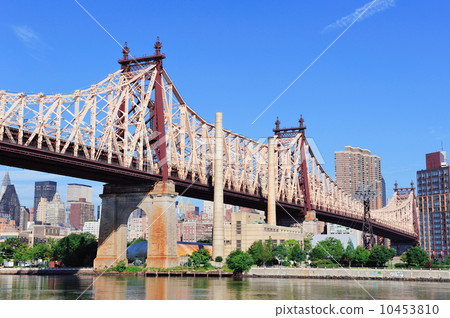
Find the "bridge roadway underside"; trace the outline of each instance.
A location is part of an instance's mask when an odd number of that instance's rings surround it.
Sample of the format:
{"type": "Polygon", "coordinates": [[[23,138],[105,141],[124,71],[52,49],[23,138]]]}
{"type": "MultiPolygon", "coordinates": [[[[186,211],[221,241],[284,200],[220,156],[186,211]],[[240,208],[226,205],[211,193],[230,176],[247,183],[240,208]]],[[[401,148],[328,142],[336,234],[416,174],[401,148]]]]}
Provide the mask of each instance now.
{"type": "MultiPolygon", "coordinates": [[[[51,151],[28,146],[19,145],[14,143],[0,141],[0,164],[20,168],[39,171],[61,175],[111,184],[153,184],[161,180],[161,176],[152,174],[135,169],[123,167],[117,164],[109,164],[103,161],[90,160],[82,157],[69,154],[63,154],[51,151]]],[[[173,176],[168,178],[175,182],[175,191],[183,196],[197,199],[213,201],[214,195],[212,180],[205,184],[188,180],[182,180],[173,176]]],[[[246,193],[232,190],[224,188],[224,203],[229,204],[266,211],[267,209],[267,199],[257,195],[250,195],[246,193]]],[[[277,224],[287,225],[303,221],[305,213],[304,208],[301,206],[286,202],[280,202],[277,206],[277,224]]]]}
{"type": "MultiPolygon", "coordinates": [[[[372,222],[373,234],[379,236],[390,239],[392,247],[396,248],[398,254],[400,255],[402,251],[406,250],[410,246],[414,245],[418,241],[417,237],[413,235],[409,235],[401,232],[396,232],[389,228],[384,225],[372,222]]],[[[317,219],[324,222],[328,222],[341,225],[355,229],[362,229],[362,225],[363,219],[360,220],[340,215],[336,213],[325,211],[315,210],[316,215],[317,219]]]]}

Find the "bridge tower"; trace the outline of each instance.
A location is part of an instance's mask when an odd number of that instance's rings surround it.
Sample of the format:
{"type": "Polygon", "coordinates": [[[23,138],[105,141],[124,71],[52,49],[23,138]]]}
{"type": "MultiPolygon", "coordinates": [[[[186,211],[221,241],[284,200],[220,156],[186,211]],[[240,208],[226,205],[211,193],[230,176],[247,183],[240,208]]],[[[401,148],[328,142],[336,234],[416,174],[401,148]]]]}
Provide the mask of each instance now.
{"type": "MultiPolygon", "coordinates": [[[[128,217],[136,208],[140,208],[146,212],[148,221],[148,229],[147,266],[159,268],[170,268],[178,265],[176,226],[175,199],[177,195],[174,182],[168,180],[168,166],[166,156],[166,149],[165,126],[163,96],[163,74],[162,61],[166,56],[160,52],[162,45],[158,38],[154,46],[155,52],[152,56],[136,57],[129,57],[130,50],[126,42],[122,52],[124,57],[119,60],[123,74],[131,80],[135,71],[143,70],[154,64],[156,73],[153,91],[155,97],[146,99],[149,103],[144,106],[149,109],[151,114],[150,119],[146,122],[154,133],[151,137],[150,147],[154,151],[160,167],[161,180],[153,184],[108,184],[104,186],[102,197],[102,212],[99,237],[99,245],[94,265],[96,269],[107,268],[122,260],[126,260],[126,238],[128,217]]],[[[124,101],[120,106],[117,121],[116,136],[123,138],[124,131],[121,126],[134,109],[128,110],[124,101]]]]}
{"type": "Polygon", "coordinates": [[[380,194],[373,190],[373,185],[366,185],[360,184],[358,190],[355,191],[354,198],[364,203],[364,207],[363,222],[362,233],[363,247],[369,250],[375,245],[375,237],[374,237],[372,225],[370,213],[370,201],[377,197],[380,194]]]}
{"type": "MultiPolygon", "coordinates": [[[[304,120],[301,114],[298,127],[284,128],[280,128],[280,122],[278,117],[275,123],[276,127],[273,131],[275,135],[282,143],[284,139],[294,138],[299,134],[301,134],[300,146],[301,148],[301,163],[298,168],[298,170],[300,177],[300,182],[299,186],[304,198],[305,202],[304,210],[305,220],[311,220],[316,219],[314,211],[312,211],[312,207],[311,203],[309,190],[308,171],[305,148],[306,140],[305,131],[307,127],[304,124],[304,120]]],[[[269,206],[270,208],[270,201],[269,206]]]]}

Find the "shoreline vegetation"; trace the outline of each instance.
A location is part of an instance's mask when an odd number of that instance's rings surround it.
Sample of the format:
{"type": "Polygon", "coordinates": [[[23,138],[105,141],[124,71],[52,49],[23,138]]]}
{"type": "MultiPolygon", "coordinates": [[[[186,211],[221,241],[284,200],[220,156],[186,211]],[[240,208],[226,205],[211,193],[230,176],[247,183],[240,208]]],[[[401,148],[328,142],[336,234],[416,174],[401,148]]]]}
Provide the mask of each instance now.
{"type": "Polygon", "coordinates": [[[288,240],[276,246],[271,239],[265,242],[255,241],[246,252],[238,249],[231,252],[225,260],[219,256],[213,260],[208,250],[201,248],[190,254],[185,265],[166,269],[148,268],[142,259],[131,260],[129,265],[124,259],[106,270],[95,270],[91,268],[96,255],[97,241],[92,235],[84,234],[72,234],[56,242],[36,243],[32,247],[16,238],[8,239],[0,245],[0,264],[8,262],[8,268],[0,268],[0,274],[9,275],[90,275],[157,276],[201,276],[212,277],[233,276],[236,280],[245,277],[254,277],[352,279],[420,280],[450,281],[450,257],[440,260],[430,260],[427,253],[420,246],[413,246],[400,257],[400,263],[391,264],[396,250],[380,245],[368,250],[360,246],[354,247],[351,241],[344,247],[340,241],[334,238],[328,238],[313,245],[311,239],[306,239],[302,242],[294,240],[288,240]],[[48,268],[48,264],[59,267],[59,269],[48,268]],[[14,264],[17,260],[21,263],[14,264]]]}

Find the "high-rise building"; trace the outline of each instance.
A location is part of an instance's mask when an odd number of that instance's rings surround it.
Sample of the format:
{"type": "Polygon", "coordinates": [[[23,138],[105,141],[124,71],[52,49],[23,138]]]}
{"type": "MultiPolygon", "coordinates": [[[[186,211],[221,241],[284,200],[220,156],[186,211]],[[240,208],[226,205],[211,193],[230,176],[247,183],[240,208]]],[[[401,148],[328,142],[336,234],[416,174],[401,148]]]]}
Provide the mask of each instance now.
{"type": "MultiPolygon", "coordinates": [[[[35,182],[34,205],[34,211],[38,211],[38,206],[41,200],[41,198],[45,198],[48,202],[52,200],[57,190],[57,183],[53,181],[38,181],[40,182],[35,182]]],[[[35,213],[35,217],[37,218],[37,213],[35,213]]]]}
{"type": "Polygon", "coordinates": [[[46,221],[47,206],[48,202],[47,199],[42,197],[39,202],[37,208],[36,217],[35,221],[40,223],[41,224],[45,223],[46,221]]]}
{"type": "Polygon", "coordinates": [[[76,229],[80,230],[82,229],[85,222],[90,220],[94,220],[94,205],[91,203],[86,202],[84,198],[80,198],[80,202],[72,202],[71,204],[70,219],[70,224],[74,226],[76,229]]]}
{"type": "Polygon", "coordinates": [[[85,185],[72,183],[67,185],[67,201],[68,203],[73,202],[80,202],[80,198],[84,198],[86,203],[92,203],[92,187],[88,185],[85,185]]]}
{"type": "Polygon", "coordinates": [[[78,184],[73,183],[67,185],[67,198],[66,219],[77,229],[82,229],[83,225],[86,221],[95,219],[94,212],[94,206],[92,203],[92,187],[88,185],[78,184]]]}
{"type": "Polygon", "coordinates": [[[449,177],[450,169],[446,160],[446,152],[434,152],[426,155],[426,169],[417,171],[417,195],[419,222],[420,244],[429,254],[430,258],[442,258],[449,255],[450,231],[450,205],[449,196],[450,192],[449,177]]]}
{"type": "Polygon", "coordinates": [[[0,213],[2,218],[6,216],[10,220],[14,220],[16,226],[21,226],[20,219],[20,204],[18,196],[16,192],[15,187],[11,182],[8,170],[7,170],[3,179],[2,184],[0,190],[0,213]]]}
{"type": "Polygon", "coordinates": [[[65,206],[58,192],[56,192],[53,198],[50,202],[47,203],[46,212],[46,223],[54,224],[63,223],[64,223],[65,219],[65,206]]]}
{"type": "Polygon", "coordinates": [[[138,238],[142,238],[147,239],[148,235],[148,224],[146,214],[140,209],[136,209],[130,216],[128,222],[128,230],[127,241],[131,241],[138,238]]]}
{"type": "Polygon", "coordinates": [[[344,151],[335,151],[335,160],[336,184],[352,196],[360,185],[373,185],[374,189],[380,194],[376,199],[371,202],[371,210],[383,208],[383,197],[385,200],[385,189],[383,189],[383,178],[381,172],[381,161],[379,156],[374,155],[373,156],[369,150],[356,147],[346,146],[344,151]]]}
{"type": "Polygon", "coordinates": [[[82,232],[86,233],[90,233],[97,237],[98,239],[99,233],[99,221],[88,221],[84,223],[82,232]]]}
{"type": "Polygon", "coordinates": [[[20,229],[24,231],[25,230],[27,230],[29,220],[30,216],[29,210],[22,206],[20,208],[20,229]]]}

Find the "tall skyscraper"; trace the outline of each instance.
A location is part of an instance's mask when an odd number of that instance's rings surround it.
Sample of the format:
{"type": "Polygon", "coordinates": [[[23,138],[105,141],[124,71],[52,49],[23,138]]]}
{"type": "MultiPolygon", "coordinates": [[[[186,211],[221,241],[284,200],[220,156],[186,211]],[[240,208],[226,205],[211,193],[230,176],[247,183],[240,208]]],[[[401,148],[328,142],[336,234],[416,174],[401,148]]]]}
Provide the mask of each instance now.
{"type": "Polygon", "coordinates": [[[371,202],[371,210],[378,209],[383,207],[383,198],[385,198],[385,190],[383,186],[383,178],[381,172],[381,161],[379,156],[373,155],[372,156],[369,150],[356,147],[345,146],[345,151],[336,151],[335,154],[336,184],[352,196],[358,188],[360,184],[365,185],[373,184],[374,189],[380,194],[376,199],[371,202]]]}
{"type": "Polygon", "coordinates": [[[52,200],[53,201],[48,202],[47,204],[46,219],[46,223],[49,223],[53,225],[53,224],[64,223],[65,219],[65,206],[58,192],[56,192],[52,200]]]}
{"type": "Polygon", "coordinates": [[[417,187],[420,241],[421,246],[427,251],[432,258],[442,258],[449,255],[450,231],[450,224],[449,177],[450,169],[446,160],[446,152],[436,152],[434,153],[426,154],[426,169],[417,171],[417,187]]]}
{"type": "Polygon", "coordinates": [[[20,204],[18,196],[16,192],[15,187],[11,182],[9,175],[9,171],[7,170],[3,179],[2,184],[0,190],[0,213],[1,217],[7,218],[8,220],[12,220],[15,222],[15,226],[21,226],[20,209],[20,204]]]}
{"type": "MultiPolygon", "coordinates": [[[[53,181],[38,181],[40,182],[35,182],[34,205],[34,211],[38,211],[38,206],[40,202],[41,198],[45,198],[48,202],[52,200],[57,190],[57,183],[53,181]]],[[[35,220],[37,216],[37,213],[35,213],[35,220]]]]}
{"type": "Polygon", "coordinates": [[[94,220],[94,205],[90,203],[87,203],[84,198],[80,198],[80,202],[72,202],[71,205],[70,220],[70,224],[74,226],[76,229],[81,230],[83,227],[85,222],[86,222],[90,220],[94,220]]]}
{"type": "Polygon", "coordinates": [[[88,185],[78,184],[72,183],[74,184],[68,184],[67,189],[67,210],[70,211],[67,218],[70,220],[70,224],[74,226],[77,229],[82,229],[86,221],[95,219],[94,214],[94,206],[92,203],[92,187],[88,185]]]}
{"type": "Polygon", "coordinates": [[[80,202],[80,198],[84,198],[86,202],[91,203],[92,203],[92,187],[88,185],[85,185],[72,183],[67,185],[67,202],[80,202]]]}

